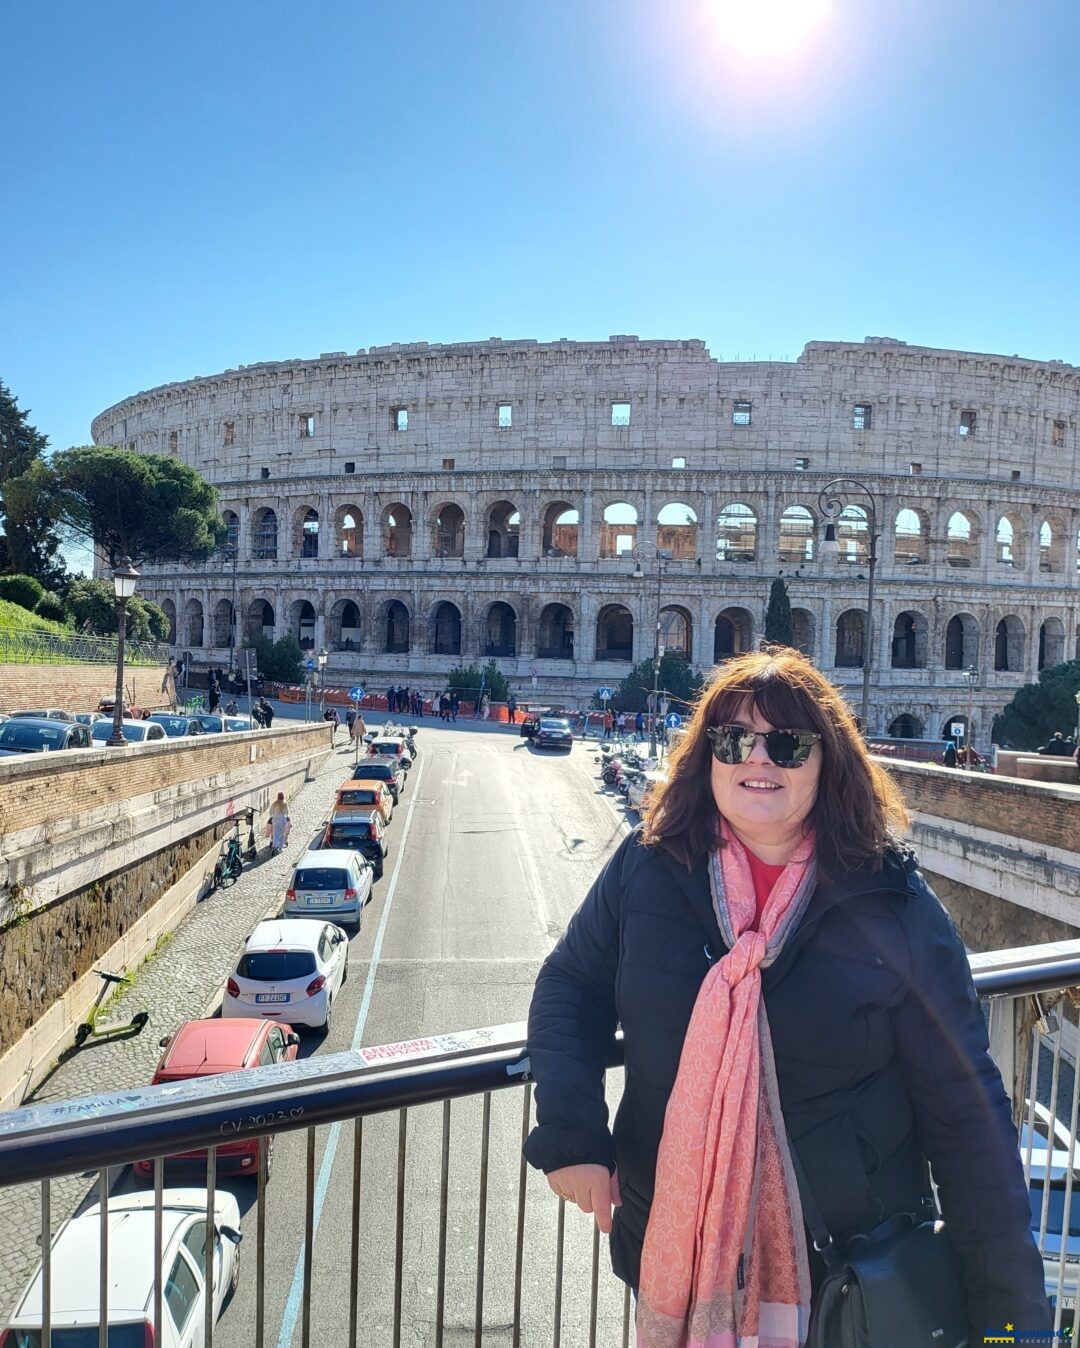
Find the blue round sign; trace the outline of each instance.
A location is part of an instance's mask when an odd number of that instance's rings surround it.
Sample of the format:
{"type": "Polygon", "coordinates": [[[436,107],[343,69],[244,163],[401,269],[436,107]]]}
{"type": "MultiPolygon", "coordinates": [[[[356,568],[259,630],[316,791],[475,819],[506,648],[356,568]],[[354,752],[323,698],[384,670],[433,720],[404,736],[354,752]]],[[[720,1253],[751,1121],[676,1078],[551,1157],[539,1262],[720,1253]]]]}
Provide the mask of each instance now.
{"type": "Polygon", "coordinates": [[[306,668],[309,670],[313,670],[315,666],[314,660],[309,658],[306,662],[306,668]]]}
{"type": "Polygon", "coordinates": [[[355,687],[349,690],[349,699],[358,702],[365,696],[365,690],[361,687],[355,687]]]}
{"type": "Polygon", "coordinates": [[[665,719],[665,723],[668,728],[677,728],[681,723],[682,718],[679,714],[672,712],[667,715],[665,719]]]}
{"type": "Polygon", "coordinates": [[[606,687],[599,690],[599,695],[600,699],[606,701],[611,699],[613,695],[612,689],[606,687]]]}

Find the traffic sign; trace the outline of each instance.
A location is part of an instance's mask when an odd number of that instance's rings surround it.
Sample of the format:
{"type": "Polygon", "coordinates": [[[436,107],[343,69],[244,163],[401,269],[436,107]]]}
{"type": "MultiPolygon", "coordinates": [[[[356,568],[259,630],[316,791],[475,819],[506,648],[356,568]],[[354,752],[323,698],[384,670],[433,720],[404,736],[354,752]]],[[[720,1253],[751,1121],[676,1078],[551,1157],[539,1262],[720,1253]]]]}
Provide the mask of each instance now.
{"type": "Polygon", "coordinates": [[[606,687],[599,689],[599,698],[603,701],[609,701],[613,696],[613,689],[606,687]]]}
{"type": "Polygon", "coordinates": [[[681,723],[682,719],[679,714],[672,712],[666,716],[665,723],[668,728],[677,728],[681,723]]]}
{"type": "Polygon", "coordinates": [[[309,670],[313,670],[315,666],[314,660],[309,658],[306,662],[305,667],[309,670]]]}
{"type": "Polygon", "coordinates": [[[350,689],[348,697],[349,695],[350,700],[357,702],[361,701],[365,695],[365,690],[361,687],[357,686],[350,689]]]}

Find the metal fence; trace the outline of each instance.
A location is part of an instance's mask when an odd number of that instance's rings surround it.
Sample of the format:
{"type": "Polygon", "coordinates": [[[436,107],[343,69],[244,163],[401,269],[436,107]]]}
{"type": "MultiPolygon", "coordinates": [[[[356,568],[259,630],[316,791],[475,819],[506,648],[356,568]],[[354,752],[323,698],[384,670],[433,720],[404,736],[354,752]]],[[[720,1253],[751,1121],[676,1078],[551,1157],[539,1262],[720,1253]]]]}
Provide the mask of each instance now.
{"type": "MultiPolygon", "coordinates": [[[[108,1205],[115,1202],[119,1169],[139,1158],[153,1158],[154,1285],[145,1341],[160,1344],[170,1288],[162,1266],[163,1156],[207,1148],[205,1168],[198,1162],[209,1230],[214,1228],[220,1145],[259,1138],[259,1163],[244,1221],[248,1275],[238,1286],[247,1300],[230,1322],[216,1326],[219,1343],[290,1346],[297,1330],[301,1343],[388,1345],[590,1345],[630,1344],[630,1293],[601,1267],[601,1241],[591,1220],[571,1213],[524,1164],[520,1149],[532,1120],[532,1092],[522,1026],[512,1025],[336,1054],[219,1076],[14,1111],[0,1117],[0,1186],[39,1185],[43,1324],[32,1348],[51,1348],[52,1179],[94,1172],[100,1206],[99,1305],[109,1305],[108,1205]],[[275,1135],[299,1131],[304,1137],[303,1191],[268,1189],[266,1167],[275,1135]],[[293,1278],[279,1255],[288,1234],[303,1231],[293,1278]]],[[[1032,1218],[1059,1324],[1075,1307],[1080,1244],[1070,1220],[1080,1079],[1076,1066],[1080,1041],[1073,990],[1080,982],[1080,942],[971,958],[997,1057],[1022,1130],[1021,1153],[1032,1194],[1032,1218]]],[[[205,1296],[201,1308],[203,1344],[211,1348],[215,1337],[215,1299],[205,1296]]],[[[610,1101],[619,1095],[621,1044],[612,1043],[610,1101]]],[[[205,1286],[214,1286],[215,1244],[207,1239],[203,1253],[205,1286]]],[[[104,1322],[97,1331],[99,1348],[111,1343],[104,1322]]]]}
{"type": "MultiPolygon", "coordinates": [[[[75,663],[89,663],[115,666],[117,657],[117,641],[115,637],[101,637],[79,634],[61,635],[37,631],[0,628],[0,664],[34,664],[49,665],[75,663]]],[[[125,664],[139,666],[163,665],[170,659],[170,648],[166,643],[142,642],[129,639],[125,643],[125,664]]]]}

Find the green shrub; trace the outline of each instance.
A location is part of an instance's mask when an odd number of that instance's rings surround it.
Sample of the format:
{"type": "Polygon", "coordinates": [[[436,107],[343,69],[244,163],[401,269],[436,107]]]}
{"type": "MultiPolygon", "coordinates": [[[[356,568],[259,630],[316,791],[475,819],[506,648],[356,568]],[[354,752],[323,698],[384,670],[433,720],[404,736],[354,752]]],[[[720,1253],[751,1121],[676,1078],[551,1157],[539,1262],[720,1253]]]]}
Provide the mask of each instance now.
{"type": "Polygon", "coordinates": [[[273,642],[264,637],[257,638],[253,644],[257,657],[257,667],[260,674],[269,681],[289,684],[299,684],[302,679],[301,664],[303,657],[303,652],[296,638],[290,635],[273,642]]]}
{"type": "Polygon", "coordinates": [[[64,623],[70,616],[67,608],[63,601],[55,594],[45,593],[35,606],[34,611],[38,616],[55,622],[64,623]]]}
{"type": "Polygon", "coordinates": [[[28,610],[33,611],[46,592],[40,582],[31,576],[15,574],[0,576],[0,598],[6,599],[28,610]]]}

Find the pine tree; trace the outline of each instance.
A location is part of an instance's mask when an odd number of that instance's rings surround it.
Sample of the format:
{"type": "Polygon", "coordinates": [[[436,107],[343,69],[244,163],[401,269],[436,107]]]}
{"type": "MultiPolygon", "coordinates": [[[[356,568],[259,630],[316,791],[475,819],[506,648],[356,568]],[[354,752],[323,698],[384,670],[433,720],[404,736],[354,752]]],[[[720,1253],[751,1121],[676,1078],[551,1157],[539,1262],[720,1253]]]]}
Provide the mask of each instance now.
{"type": "Polygon", "coordinates": [[[765,641],[775,644],[790,647],[794,645],[793,619],[791,606],[785,582],[782,577],[778,577],[772,582],[765,620],[765,641]]]}
{"type": "Polygon", "coordinates": [[[34,576],[49,589],[54,588],[64,576],[64,563],[56,556],[59,545],[51,519],[37,505],[16,492],[9,492],[9,484],[26,474],[45,455],[48,439],[29,423],[27,412],[21,410],[9,389],[0,381],[0,504],[4,519],[4,536],[0,543],[0,567],[4,572],[34,576]]]}

